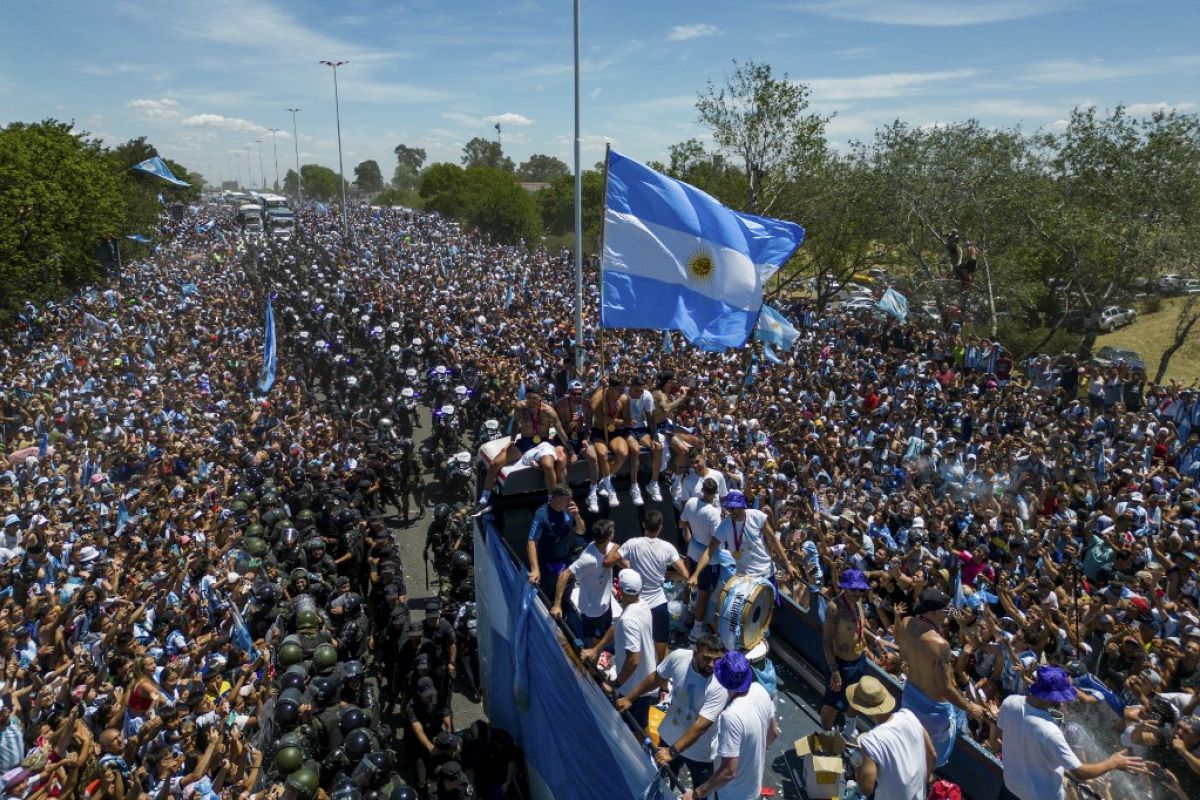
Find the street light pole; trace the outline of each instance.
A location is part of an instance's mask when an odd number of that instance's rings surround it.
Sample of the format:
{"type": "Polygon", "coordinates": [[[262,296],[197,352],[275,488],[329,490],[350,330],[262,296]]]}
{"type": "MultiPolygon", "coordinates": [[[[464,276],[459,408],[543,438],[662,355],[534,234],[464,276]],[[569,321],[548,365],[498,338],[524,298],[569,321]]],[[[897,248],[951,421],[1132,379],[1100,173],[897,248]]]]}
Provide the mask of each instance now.
{"type": "Polygon", "coordinates": [[[247,169],[247,180],[250,185],[249,188],[253,189],[253,172],[250,152],[252,148],[251,145],[244,146],[244,151],[246,159],[247,169]]]}
{"type": "Polygon", "coordinates": [[[258,146],[258,152],[260,164],[260,175],[262,183],[262,187],[264,191],[266,190],[265,171],[263,164],[261,145],[263,140],[259,139],[256,142],[258,146]]]}
{"type": "Polygon", "coordinates": [[[290,107],[284,110],[291,112],[293,123],[293,136],[295,156],[295,169],[297,177],[298,203],[303,201],[302,183],[298,151],[298,138],[296,124],[296,113],[303,109],[290,107]]]}
{"type": "Polygon", "coordinates": [[[345,60],[339,61],[320,60],[320,63],[333,68],[333,75],[335,91],[335,113],[337,129],[337,135],[339,158],[339,175],[342,203],[342,220],[345,235],[349,236],[349,228],[347,220],[347,209],[346,184],[344,172],[341,135],[340,130],[340,101],[338,92],[337,71],[338,67],[349,62],[345,60]]]}
{"type": "MultiPolygon", "coordinates": [[[[573,146],[574,168],[573,196],[574,206],[573,213],[574,232],[574,277],[576,369],[579,375],[583,375],[585,359],[584,345],[583,310],[582,228],[582,191],[580,115],[580,0],[574,0],[574,142],[573,146]]],[[[598,358],[603,359],[602,353],[598,358]]]]}
{"type": "Polygon", "coordinates": [[[281,129],[274,128],[270,128],[274,153],[275,169],[275,178],[274,191],[280,191],[279,172],[278,155],[276,135],[281,129]]]}

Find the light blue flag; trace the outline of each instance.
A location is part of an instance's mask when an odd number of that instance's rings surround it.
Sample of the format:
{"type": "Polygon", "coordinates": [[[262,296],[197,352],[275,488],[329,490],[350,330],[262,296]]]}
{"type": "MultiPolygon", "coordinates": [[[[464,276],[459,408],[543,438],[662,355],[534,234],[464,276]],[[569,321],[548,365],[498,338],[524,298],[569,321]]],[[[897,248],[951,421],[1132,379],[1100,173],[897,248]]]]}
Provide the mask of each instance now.
{"type": "Polygon", "coordinates": [[[264,346],[263,365],[257,388],[260,393],[265,395],[269,392],[275,382],[277,365],[276,358],[276,335],[271,296],[268,294],[266,309],[266,324],[264,340],[264,346]]]}
{"type": "Polygon", "coordinates": [[[609,155],[602,263],[601,323],[603,327],[679,330],[687,341],[709,351],[744,346],[758,317],[765,282],[788,260],[804,240],[804,229],[793,223],[739,213],[725,207],[700,190],[657,173],[640,163],[611,150],[609,155]]]}
{"type": "Polygon", "coordinates": [[[952,604],[955,609],[962,610],[966,604],[962,583],[961,564],[955,570],[953,585],[953,593],[952,604]]]}
{"type": "Polygon", "coordinates": [[[773,345],[790,352],[799,334],[798,330],[779,311],[768,305],[764,304],[761,309],[755,333],[756,338],[769,345],[773,345]]]}
{"type": "Polygon", "coordinates": [[[175,185],[187,187],[189,183],[176,177],[161,157],[155,156],[133,166],[132,169],[148,173],[167,181],[175,185]]]}
{"type": "Polygon", "coordinates": [[[877,303],[877,308],[893,317],[901,322],[905,322],[908,315],[908,302],[906,297],[894,289],[889,287],[881,298],[877,303]]]}
{"type": "Polygon", "coordinates": [[[140,244],[149,244],[153,241],[150,238],[141,234],[135,234],[131,235],[127,235],[125,238],[140,244]]]}
{"type": "Polygon", "coordinates": [[[510,284],[507,288],[504,302],[504,306],[506,309],[510,308],[513,303],[514,299],[514,292],[513,288],[510,284]]]}
{"type": "Polygon", "coordinates": [[[48,431],[43,430],[39,443],[39,450],[38,452],[39,458],[46,458],[48,451],[48,431]]]}
{"type": "Polygon", "coordinates": [[[116,524],[115,535],[120,535],[128,522],[129,518],[129,512],[123,500],[118,503],[118,510],[116,524]]]}
{"type": "Polygon", "coordinates": [[[258,651],[253,645],[253,641],[247,626],[242,615],[235,605],[231,608],[233,619],[230,634],[230,641],[252,659],[257,659],[258,651]]]}
{"type": "Polygon", "coordinates": [[[217,225],[214,217],[207,222],[196,225],[195,232],[198,234],[202,234],[207,232],[217,225]]]}
{"type": "Polygon", "coordinates": [[[1107,472],[1107,461],[1104,443],[1102,440],[1097,448],[1094,466],[1095,479],[1100,480],[1105,480],[1107,472]]]}
{"type": "Polygon", "coordinates": [[[771,364],[779,365],[784,363],[774,351],[770,343],[764,341],[763,350],[764,358],[771,364]]]}
{"type": "Polygon", "coordinates": [[[674,347],[674,343],[671,331],[664,331],[663,342],[662,347],[664,354],[673,354],[675,349],[674,347]]]}

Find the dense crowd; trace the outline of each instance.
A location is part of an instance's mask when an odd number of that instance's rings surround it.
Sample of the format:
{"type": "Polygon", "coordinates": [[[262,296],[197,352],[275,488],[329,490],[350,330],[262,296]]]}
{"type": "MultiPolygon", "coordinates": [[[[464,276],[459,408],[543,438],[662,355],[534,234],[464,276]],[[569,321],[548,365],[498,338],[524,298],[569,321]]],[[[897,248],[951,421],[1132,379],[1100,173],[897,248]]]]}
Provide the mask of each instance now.
{"type": "MultiPolygon", "coordinates": [[[[668,570],[688,583],[694,658],[711,672],[721,644],[705,634],[703,605],[716,577],[709,562],[734,551],[742,570],[771,577],[793,599],[853,621],[844,661],[864,654],[901,680],[907,678],[903,621],[932,613],[949,649],[947,677],[977,739],[1002,748],[994,722],[1006,697],[1025,694],[1042,664],[1064,665],[1115,741],[1171,769],[1153,779],[1174,787],[1200,773],[1200,590],[1197,583],[1200,452],[1200,400],[1190,386],[1149,386],[1143,373],[1061,357],[1015,362],[1001,346],[958,330],[930,331],[871,314],[819,314],[803,299],[782,306],[802,334],[789,353],[702,353],[654,332],[598,331],[591,311],[582,343],[573,341],[569,256],[492,244],[432,216],[399,210],[353,209],[350,237],[313,205],[291,239],[243,243],[228,214],[207,207],[163,227],[158,245],[108,283],[60,305],[29,306],[0,349],[4,594],[0,611],[0,768],[6,797],[413,797],[520,796],[519,756],[510,738],[481,724],[455,731],[448,709],[451,691],[477,689],[471,658],[470,555],[464,504],[473,498],[459,452],[508,430],[522,440],[514,456],[542,469],[558,514],[574,499],[553,497],[571,459],[589,461],[589,485],[580,491],[595,570],[629,565],[617,587],[658,595],[668,570]],[[456,505],[438,505],[427,548],[448,589],[412,620],[396,539],[425,507],[425,479],[463,492],[456,505]],[[608,555],[613,525],[598,523],[601,502],[675,506],[687,545],[608,555]],[[257,393],[266,296],[274,296],[280,368],[272,391],[257,393]],[[654,458],[630,493],[616,491],[610,472],[642,448],[654,458]],[[560,422],[550,443],[542,407],[560,422]],[[583,372],[574,369],[577,343],[589,354],[583,372]],[[748,527],[762,546],[741,551],[748,527]],[[418,404],[436,413],[420,428],[418,404]]],[[[667,654],[663,623],[647,615],[660,676],[688,671],[667,654]]],[[[553,607],[562,570],[582,557],[578,539],[555,569],[536,573],[553,607]]],[[[644,670],[621,676],[635,697],[667,688],[644,670]]],[[[840,678],[827,694],[829,724],[849,707],[840,678]]],[[[587,645],[617,637],[592,618],[587,645]]],[[[596,273],[589,267],[587,306],[594,309],[596,273]]],[[[722,670],[740,687],[742,663],[722,670]]]]}

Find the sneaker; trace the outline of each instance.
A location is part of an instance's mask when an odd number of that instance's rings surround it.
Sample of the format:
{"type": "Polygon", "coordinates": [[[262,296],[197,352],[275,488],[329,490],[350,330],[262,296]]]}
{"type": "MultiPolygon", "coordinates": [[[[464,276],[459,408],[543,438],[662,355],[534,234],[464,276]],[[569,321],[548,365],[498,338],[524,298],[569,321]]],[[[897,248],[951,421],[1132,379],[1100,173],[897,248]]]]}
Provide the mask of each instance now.
{"type": "Polygon", "coordinates": [[[656,480],[647,485],[647,493],[652,501],[657,502],[662,502],[663,498],[659,484],[656,480]]]}
{"type": "Polygon", "coordinates": [[[702,622],[696,621],[692,626],[688,636],[688,643],[694,645],[705,632],[705,628],[702,622]]]}
{"type": "Polygon", "coordinates": [[[589,489],[586,504],[588,511],[593,514],[599,514],[598,491],[596,484],[592,484],[589,489]]]}
{"type": "Polygon", "coordinates": [[[633,481],[630,488],[630,494],[632,501],[635,506],[640,506],[644,505],[644,500],[641,494],[640,488],[637,482],[633,481]]]}
{"type": "Polygon", "coordinates": [[[607,500],[610,508],[614,508],[619,506],[620,504],[616,490],[609,487],[607,494],[607,500]]]}
{"type": "Polygon", "coordinates": [[[670,493],[677,506],[680,505],[683,498],[683,491],[682,482],[677,474],[672,477],[670,493]]]}

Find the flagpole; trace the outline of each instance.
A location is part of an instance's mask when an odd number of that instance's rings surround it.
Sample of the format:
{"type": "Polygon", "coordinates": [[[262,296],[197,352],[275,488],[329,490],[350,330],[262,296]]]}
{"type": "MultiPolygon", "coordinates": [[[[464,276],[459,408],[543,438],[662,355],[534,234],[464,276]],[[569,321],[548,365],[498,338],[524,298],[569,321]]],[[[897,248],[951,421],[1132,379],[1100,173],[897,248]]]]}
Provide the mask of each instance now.
{"type": "MultiPolygon", "coordinates": [[[[597,311],[597,320],[599,332],[600,351],[599,364],[599,377],[603,382],[604,372],[604,335],[603,314],[604,288],[603,269],[598,270],[599,304],[597,311]]],[[[610,144],[606,142],[604,162],[604,170],[602,190],[605,213],[607,209],[607,188],[609,168],[610,144]]],[[[602,267],[604,250],[604,240],[606,224],[606,213],[602,216],[599,247],[599,256],[602,267]]]]}
{"type": "Polygon", "coordinates": [[[583,342],[584,331],[583,324],[583,278],[582,255],[582,198],[580,108],[580,0],[574,0],[574,254],[575,288],[575,319],[576,371],[582,377],[585,358],[583,342]]]}

